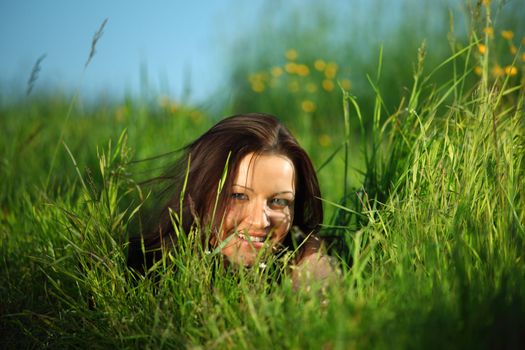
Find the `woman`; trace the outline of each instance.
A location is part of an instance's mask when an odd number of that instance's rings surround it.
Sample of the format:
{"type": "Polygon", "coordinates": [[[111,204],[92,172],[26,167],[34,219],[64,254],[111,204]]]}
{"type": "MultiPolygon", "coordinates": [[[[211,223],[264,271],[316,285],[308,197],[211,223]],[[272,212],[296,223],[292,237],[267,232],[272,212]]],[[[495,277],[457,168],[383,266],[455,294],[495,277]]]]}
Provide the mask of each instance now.
{"type": "Polygon", "coordinates": [[[202,244],[208,249],[219,249],[228,263],[252,266],[267,251],[274,252],[299,247],[295,260],[295,268],[292,276],[296,285],[302,277],[321,279],[333,272],[328,259],[320,253],[321,242],[315,235],[323,219],[321,196],[315,171],[309,157],[289,131],[273,116],[257,113],[232,116],[222,120],[184,149],[184,154],[169,172],[170,176],[162,177],[170,183],[163,192],[168,197],[159,214],[159,218],[148,234],[131,241],[128,259],[129,266],[142,273],[156,261],[166,250],[171,249],[176,239],[175,227],[179,227],[186,233],[193,229],[200,232],[202,244]],[[298,241],[290,234],[291,228],[301,233],[298,241]]]}

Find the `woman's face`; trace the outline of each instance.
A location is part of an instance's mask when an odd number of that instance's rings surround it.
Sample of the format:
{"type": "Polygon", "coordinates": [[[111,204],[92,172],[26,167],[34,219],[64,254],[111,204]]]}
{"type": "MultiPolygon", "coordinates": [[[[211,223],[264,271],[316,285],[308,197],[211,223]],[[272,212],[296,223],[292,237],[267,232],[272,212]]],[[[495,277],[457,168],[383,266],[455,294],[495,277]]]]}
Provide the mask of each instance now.
{"type": "Polygon", "coordinates": [[[295,171],[292,161],[284,155],[268,154],[257,155],[250,153],[240,161],[237,173],[231,190],[232,194],[227,207],[220,235],[223,246],[222,252],[231,262],[248,266],[253,265],[262,248],[270,248],[282,242],[289,230],[293,219],[293,213],[295,194],[295,171]]]}

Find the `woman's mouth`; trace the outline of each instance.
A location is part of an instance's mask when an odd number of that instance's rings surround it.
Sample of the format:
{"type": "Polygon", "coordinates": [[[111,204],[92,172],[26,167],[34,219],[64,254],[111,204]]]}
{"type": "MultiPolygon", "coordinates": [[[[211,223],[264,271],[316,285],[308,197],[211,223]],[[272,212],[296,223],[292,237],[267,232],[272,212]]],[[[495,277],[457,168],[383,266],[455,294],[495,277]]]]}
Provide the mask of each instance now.
{"type": "Polygon", "coordinates": [[[261,243],[265,241],[265,236],[253,236],[249,235],[239,234],[238,237],[243,240],[248,241],[250,241],[256,243],[261,243]]]}

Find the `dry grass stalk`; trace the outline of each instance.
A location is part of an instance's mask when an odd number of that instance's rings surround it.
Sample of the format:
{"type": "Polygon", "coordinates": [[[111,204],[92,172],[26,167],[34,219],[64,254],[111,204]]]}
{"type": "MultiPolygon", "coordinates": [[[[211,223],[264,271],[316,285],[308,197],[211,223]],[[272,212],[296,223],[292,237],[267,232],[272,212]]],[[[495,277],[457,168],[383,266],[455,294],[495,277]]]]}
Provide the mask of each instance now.
{"type": "Polygon", "coordinates": [[[27,84],[27,88],[26,95],[28,96],[32,92],[35,83],[38,78],[38,73],[40,72],[41,68],[41,63],[45,58],[47,56],[46,54],[42,54],[36,61],[33,67],[29,78],[27,84]]]}
{"type": "Polygon", "coordinates": [[[90,53],[87,60],[85,64],[85,68],[88,66],[94,56],[96,52],[96,47],[98,40],[102,37],[103,33],[103,31],[108,21],[107,17],[102,23],[99,28],[97,32],[95,32],[95,33],[92,40],[90,53]]]}

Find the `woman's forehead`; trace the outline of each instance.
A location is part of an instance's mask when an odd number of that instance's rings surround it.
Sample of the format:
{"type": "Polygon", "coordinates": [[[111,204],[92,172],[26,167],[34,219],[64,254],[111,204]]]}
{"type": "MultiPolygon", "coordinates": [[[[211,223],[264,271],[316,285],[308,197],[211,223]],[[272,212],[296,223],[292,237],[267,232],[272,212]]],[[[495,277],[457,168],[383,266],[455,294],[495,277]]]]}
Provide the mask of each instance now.
{"type": "Polygon", "coordinates": [[[234,184],[248,187],[255,186],[265,188],[274,188],[282,190],[295,190],[295,169],[292,161],[286,156],[279,154],[263,154],[249,153],[240,160],[237,170],[236,176],[234,180],[234,184]]]}

